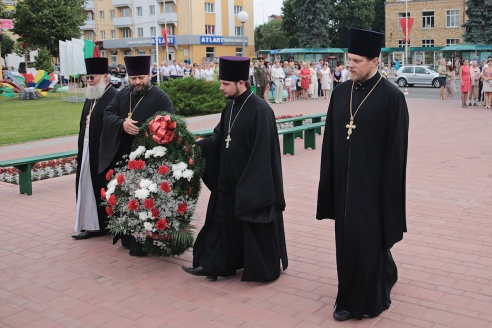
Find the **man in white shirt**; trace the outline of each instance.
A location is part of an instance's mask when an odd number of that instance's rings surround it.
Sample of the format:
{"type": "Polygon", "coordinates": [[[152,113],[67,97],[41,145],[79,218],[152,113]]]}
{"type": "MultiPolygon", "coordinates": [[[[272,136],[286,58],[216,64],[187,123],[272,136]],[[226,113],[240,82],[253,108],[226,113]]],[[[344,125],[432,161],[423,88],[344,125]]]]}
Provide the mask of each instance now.
{"type": "Polygon", "coordinates": [[[469,102],[468,106],[472,106],[472,98],[474,101],[473,106],[477,106],[477,102],[479,85],[479,81],[481,77],[481,74],[480,69],[477,65],[477,61],[473,60],[471,62],[470,72],[471,84],[469,94],[469,102]]]}
{"type": "Polygon", "coordinates": [[[160,72],[161,76],[161,80],[163,81],[167,81],[170,77],[170,69],[168,64],[167,61],[163,61],[165,62],[161,62],[160,72]]]}
{"type": "Polygon", "coordinates": [[[177,79],[179,76],[180,71],[180,67],[176,60],[173,60],[173,65],[170,66],[170,77],[173,79],[177,79]]]}
{"type": "Polygon", "coordinates": [[[283,103],[282,99],[283,85],[285,77],[285,74],[283,69],[280,65],[280,61],[279,60],[275,60],[275,67],[273,67],[271,72],[275,87],[274,98],[275,96],[275,103],[283,103]]]}
{"type": "Polygon", "coordinates": [[[349,76],[349,72],[344,65],[341,65],[341,82],[344,82],[348,80],[349,76]]]}

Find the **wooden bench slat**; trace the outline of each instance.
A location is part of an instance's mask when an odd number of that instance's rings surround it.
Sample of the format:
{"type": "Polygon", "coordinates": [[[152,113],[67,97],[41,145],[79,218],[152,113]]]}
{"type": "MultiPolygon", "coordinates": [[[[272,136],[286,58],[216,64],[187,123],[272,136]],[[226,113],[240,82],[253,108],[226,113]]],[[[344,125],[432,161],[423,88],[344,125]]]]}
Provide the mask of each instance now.
{"type": "Polygon", "coordinates": [[[69,157],[76,156],[78,152],[75,150],[71,150],[73,151],[68,151],[56,153],[27,157],[16,159],[0,161],[0,167],[7,167],[21,165],[46,161],[54,159],[64,158],[69,157]]]}

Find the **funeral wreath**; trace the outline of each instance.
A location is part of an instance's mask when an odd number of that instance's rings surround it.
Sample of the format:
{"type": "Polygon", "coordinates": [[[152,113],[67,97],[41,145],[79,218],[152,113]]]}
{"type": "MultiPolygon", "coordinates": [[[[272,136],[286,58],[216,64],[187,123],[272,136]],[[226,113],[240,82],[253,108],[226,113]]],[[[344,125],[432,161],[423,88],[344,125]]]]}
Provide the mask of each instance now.
{"type": "Polygon", "coordinates": [[[194,213],[201,186],[200,179],[204,170],[204,161],[201,156],[200,148],[194,146],[195,140],[191,132],[187,129],[186,122],[177,116],[163,112],[152,117],[142,125],[132,147],[133,151],[122,160],[114,170],[110,170],[106,176],[108,183],[107,188],[100,191],[109,219],[108,229],[115,235],[131,235],[142,245],[143,251],[151,255],[160,256],[180,255],[193,245],[194,240],[191,221],[194,213]]]}

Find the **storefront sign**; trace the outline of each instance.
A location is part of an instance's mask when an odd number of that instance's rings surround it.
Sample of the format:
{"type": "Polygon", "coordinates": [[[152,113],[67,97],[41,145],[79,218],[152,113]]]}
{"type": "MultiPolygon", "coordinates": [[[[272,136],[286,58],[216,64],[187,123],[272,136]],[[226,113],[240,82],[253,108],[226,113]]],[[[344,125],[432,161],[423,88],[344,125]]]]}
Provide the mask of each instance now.
{"type": "Polygon", "coordinates": [[[224,38],[221,36],[200,36],[200,44],[223,44],[224,42],[224,38]]]}
{"type": "MultiPolygon", "coordinates": [[[[175,44],[175,40],[174,36],[167,36],[168,44],[169,45],[173,45],[175,44]]],[[[159,36],[158,39],[158,45],[161,46],[165,45],[164,38],[165,37],[159,36]]],[[[155,37],[153,37],[152,40],[152,45],[156,46],[155,45],[155,37]]]]}

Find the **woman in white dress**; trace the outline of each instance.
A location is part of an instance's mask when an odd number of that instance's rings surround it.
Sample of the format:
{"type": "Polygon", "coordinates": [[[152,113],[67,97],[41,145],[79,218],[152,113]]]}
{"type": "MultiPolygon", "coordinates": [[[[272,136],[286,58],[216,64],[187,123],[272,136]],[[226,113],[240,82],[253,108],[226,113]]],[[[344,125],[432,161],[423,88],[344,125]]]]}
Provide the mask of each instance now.
{"type": "Polygon", "coordinates": [[[315,63],[311,63],[309,70],[310,70],[311,82],[310,87],[310,91],[312,91],[312,96],[313,99],[317,99],[318,97],[318,78],[317,74],[316,65],[315,63]]]}
{"type": "Polygon", "coordinates": [[[327,64],[328,63],[324,63],[321,70],[320,69],[321,81],[321,86],[323,93],[324,99],[327,99],[331,86],[332,78],[330,69],[327,64]]]}
{"type": "Polygon", "coordinates": [[[204,66],[205,68],[203,72],[201,73],[203,73],[205,77],[205,81],[208,82],[213,82],[214,80],[214,71],[210,64],[205,64],[204,66]]]}

